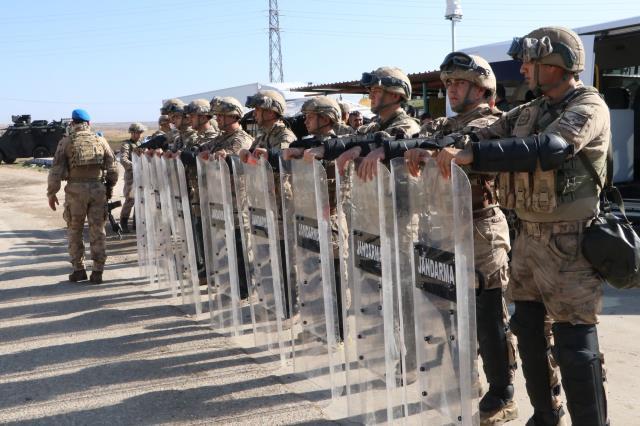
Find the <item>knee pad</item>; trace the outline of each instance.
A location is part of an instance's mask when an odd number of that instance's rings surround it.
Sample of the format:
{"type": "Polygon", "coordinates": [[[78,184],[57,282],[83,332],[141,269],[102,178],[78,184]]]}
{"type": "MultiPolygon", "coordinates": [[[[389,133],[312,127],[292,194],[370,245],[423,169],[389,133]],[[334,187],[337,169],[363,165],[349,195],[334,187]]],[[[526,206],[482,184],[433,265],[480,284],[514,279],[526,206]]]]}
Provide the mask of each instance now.
{"type": "Polygon", "coordinates": [[[588,425],[605,425],[607,421],[606,395],[604,389],[604,383],[603,360],[599,350],[597,331],[595,325],[574,325],[567,323],[557,323],[552,326],[555,340],[553,351],[554,356],[560,368],[568,406],[573,424],[588,425]]]}

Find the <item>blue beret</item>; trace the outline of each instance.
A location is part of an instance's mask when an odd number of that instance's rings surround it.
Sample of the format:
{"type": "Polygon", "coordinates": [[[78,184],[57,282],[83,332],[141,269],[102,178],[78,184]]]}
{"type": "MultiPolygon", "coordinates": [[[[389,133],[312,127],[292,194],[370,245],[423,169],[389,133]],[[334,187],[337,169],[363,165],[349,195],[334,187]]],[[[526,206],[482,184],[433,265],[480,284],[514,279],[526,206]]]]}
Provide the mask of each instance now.
{"type": "Polygon", "coordinates": [[[82,109],[74,109],[72,113],[72,119],[78,121],[85,121],[89,122],[90,120],[90,116],[86,110],[82,109]]]}

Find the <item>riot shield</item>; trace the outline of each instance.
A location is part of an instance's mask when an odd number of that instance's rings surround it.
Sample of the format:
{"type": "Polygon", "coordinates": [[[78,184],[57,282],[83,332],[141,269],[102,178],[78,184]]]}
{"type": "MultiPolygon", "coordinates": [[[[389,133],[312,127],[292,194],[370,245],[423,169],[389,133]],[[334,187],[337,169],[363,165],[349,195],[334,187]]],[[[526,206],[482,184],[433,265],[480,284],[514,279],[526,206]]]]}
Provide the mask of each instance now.
{"type": "Polygon", "coordinates": [[[232,157],[237,192],[235,196],[245,198],[238,201],[239,209],[238,213],[244,232],[248,231],[245,237],[245,252],[248,258],[249,296],[253,309],[255,343],[257,347],[269,350],[285,362],[285,336],[283,332],[284,308],[283,288],[277,216],[278,212],[276,202],[273,172],[269,164],[262,159],[256,164],[242,164],[237,157],[232,157]],[[237,188],[244,188],[243,192],[237,188]]]}
{"type": "Polygon", "coordinates": [[[176,253],[180,254],[181,258],[177,265],[182,267],[179,275],[180,287],[183,304],[194,304],[195,314],[200,315],[202,311],[199,282],[195,257],[195,249],[191,224],[190,207],[184,168],[180,160],[173,158],[169,159],[165,158],[167,175],[168,177],[171,197],[172,229],[176,253]]]}
{"type": "Polygon", "coordinates": [[[148,157],[144,155],[140,158],[143,181],[143,188],[145,203],[144,202],[147,245],[148,275],[150,284],[160,282],[159,271],[159,261],[160,263],[155,218],[155,212],[157,208],[156,204],[158,201],[152,185],[153,175],[148,157]]]}
{"type": "Polygon", "coordinates": [[[155,155],[151,158],[151,162],[155,171],[154,187],[154,191],[159,198],[158,206],[156,223],[159,224],[158,231],[160,241],[162,261],[162,268],[163,274],[167,281],[173,296],[177,297],[178,285],[176,259],[176,255],[174,251],[174,245],[172,241],[172,233],[170,220],[168,215],[171,202],[171,198],[169,192],[169,186],[166,182],[166,175],[164,166],[160,155],[155,155]]]}
{"type": "Polygon", "coordinates": [[[148,163],[149,171],[149,180],[151,199],[147,204],[150,208],[154,232],[155,253],[154,257],[156,257],[158,286],[172,291],[174,295],[176,294],[175,279],[172,280],[172,272],[170,266],[170,260],[168,254],[170,242],[170,234],[168,225],[165,221],[162,211],[162,198],[161,191],[163,186],[160,178],[161,166],[158,158],[154,155],[146,156],[145,154],[145,159],[148,163]]]}
{"type": "Polygon", "coordinates": [[[192,290],[190,283],[189,260],[189,256],[185,246],[185,239],[182,233],[182,228],[177,221],[182,220],[179,213],[177,199],[181,205],[181,197],[179,193],[179,185],[175,184],[176,180],[175,161],[161,157],[160,160],[163,183],[165,189],[162,193],[165,198],[163,213],[165,220],[169,223],[170,239],[170,244],[168,248],[170,254],[173,258],[176,272],[175,276],[181,299],[183,306],[192,303],[188,295],[192,290]]]}
{"type": "Polygon", "coordinates": [[[385,225],[385,215],[391,200],[389,171],[380,163],[377,178],[367,182],[359,179],[355,174],[353,164],[348,170],[351,175],[350,202],[343,205],[349,212],[350,219],[349,228],[349,284],[354,317],[356,358],[355,371],[351,376],[357,378],[357,391],[351,395],[354,406],[360,404],[357,410],[363,423],[369,424],[391,422],[404,416],[404,410],[399,389],[401,373],[400,350],[398,343],[398,310],[394,303],[395,281],[391,264],[391,252],[392,236],[385,225]]]}
{"type": "Polygon", "coordinates": [[[134,203],[136,227],[136,240],[138,260],[139,269],[139,273],[141,277],[150,275],[148,270],[147,243],[146,225],[145,210],[145,196],[141,156],[136,153],[132,153],[132,161],[134,185],[134,203]]]}
{"type": "Polygon", "coordinates": [[[295,160],[290,163],[290,184],[293,195],[292,206],[292,216],[285,219],[292,219],[294,236],[293,257],[297,279],[298,315],[293,327],[294,347],[294,370],[311,380],[319,390],[327,392],[329,397],[334,400],[343,393],[344,383],[342,363],[342,350],[339,344],[339,328],[332,230],[326,171],[320,163],[315,161],[312,166],[302,160],[295,160]]]}
{"type": "Polygon", "coordinates": [[[235,239],[235,223],[229,170],[225,160],[213,160],[206,161],[198,159],[199,181],[202,170],[207,183],[206,187],[200,187],[200,200],[205,248],[205,253],[210,300],[212,325],[218,333],[230,333],[237,336],[242,333],[242,319],[240,301],[238,266],[235,239]]]}
{"type": "Polygon", "coordinates": [[[464,171],[454,164],[451,179],[443,179],[434,160],[429,159],[418,178],[408,175],[404,159],[392,160],[394,187],[394,216],[397,235],[395,257],[400,288],[399,298],[405,330],[403,338],[407,351],[403,354],[407,384],[406,393],[410,405],[422,424],[455,424],[474,425],[479,423],[478,406],[478,395],[473,252],[473,229],[470,184],[464,171]],[[413,335],[409,330],[413,324],[413,335]]]}
{"type": "MultiPolygon", "coordinates": [[[[211,218],[209,214],[209,209],[210,205],[208,189],[208,175],[207,171],[208,161],[202,159],[197,156],[196,161],[197,180],[200,205],[200,215],[202,222],[202,232],[204,248],[204,263],[206,275],[208,303],[211,327],[214,327],[214,300],[215,296],[214,283],[214,278],[215,270],[213,266],[213,254],[210,250],[214,250],[213,238],[216,236],[212,234],[211,218]]],[[[214,187],[217,183],[214,178],[211,183],[214,187]]]]}

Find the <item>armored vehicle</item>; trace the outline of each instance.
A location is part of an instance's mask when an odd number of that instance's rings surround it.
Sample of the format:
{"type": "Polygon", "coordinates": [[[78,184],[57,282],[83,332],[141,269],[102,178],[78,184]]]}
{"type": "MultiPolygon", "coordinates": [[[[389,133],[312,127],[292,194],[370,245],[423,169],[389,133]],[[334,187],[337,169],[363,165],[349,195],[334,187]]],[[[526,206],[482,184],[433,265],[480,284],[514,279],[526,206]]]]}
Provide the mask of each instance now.
{"type": "Polygon", "coordinates": [[[59,121],[36,120],[32,121],[30,115],[17,115],[12,117],[13,124],[5,129],[4,132],[0,137],[0,162],[4,162],[10,164],[15,162],[16,158],[29,157],[39,158],[53,156],[58,143],[65,134],[70,119],[62,119],[59,121]]]}

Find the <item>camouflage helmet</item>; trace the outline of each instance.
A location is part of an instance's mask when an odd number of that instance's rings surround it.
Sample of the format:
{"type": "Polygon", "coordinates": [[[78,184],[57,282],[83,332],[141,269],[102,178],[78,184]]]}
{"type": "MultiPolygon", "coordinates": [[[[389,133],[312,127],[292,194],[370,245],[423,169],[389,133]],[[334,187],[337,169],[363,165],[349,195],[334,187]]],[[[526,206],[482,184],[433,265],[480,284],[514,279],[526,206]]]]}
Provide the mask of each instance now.
{"type": "Polygon", "coordinates": [[[143,133],[148,129],[143,124],[139,123],[136,122],[131,124],[128,129],[128,132],[136,132],[143,133]]]}
{"type": "Polygon", "coordinates": [[[511,57],[524,62],[535,61],[542,64],[557,66],[577,75],[584,70],[585,60],[585,52],[583,44],[579,36],[572,30],[562,27],[542,27],[531,32],[524,37],[514,39],[507,53],[511,57]]]}
{"type": "Polygon", "coordinates": [[[496,91],[496,78],[490,65],[484,58],[476,55],[469,55],[463,52],[452,52],[446,56],[440,67],[440,78],[444,84],[448,79],[456,79],[465,80],[489,91],[490,93],[489,97],[495,95],[496,91]]]}
{"type": "Polygon", "coordinates": [[[343,115],[347,115],[350,113],[351,109],[348,103],[346,102],[338,102],[341,112],[343,115]]]}
{"type": "Polygon", "coordinates": [[[240,102],[236,98],[230,97],[215,97],[211,102],[212,112],[217,115],[235,115],[241,118],[244,114],[244,110],[240,102]]]}
{"type": "Polygon", "coordinates": [[[213,114],[211,110],[210,102],[205,99],[195,99],[189,103],[185,109],[186,114],[205,115],[212,116],[213,114]]]}
{"type": "Polygon", "coordinates": [[[174,113],[180,113],[184,112],[185,104],[182,100],[176,98],[172,98],[164,102],[163,106],[160,110],[162,115],[166,115],[174,113]]]}
{"type": "Polygon", "coordinates": [[[305,101],[300,111],[304,114],[312,112],[326,116],[334,123],[340,122],[341,116],[341,111],[338,102],[332,98],[325,96],[317,96],[305,101]]]}
{"type": "Polygon", "coordinates": [[[286,102],[284,97],[278,91],[272,90],[260,90],[257,94],[248,97],[245,106],[249,108],[261,108],[273,111],[282,116],[283,116],[286,110],[286,102]]]}
{"type": "Polygon", "coordinates": [[[374,71],[363,73],[360,83],[363,86],[368,88],[380,85],[385,91],[401,95],[405,100],[409,100],[411,97],[411,83],[408,77],[400,68],[394,67],[380,67],[374,71]]]}

